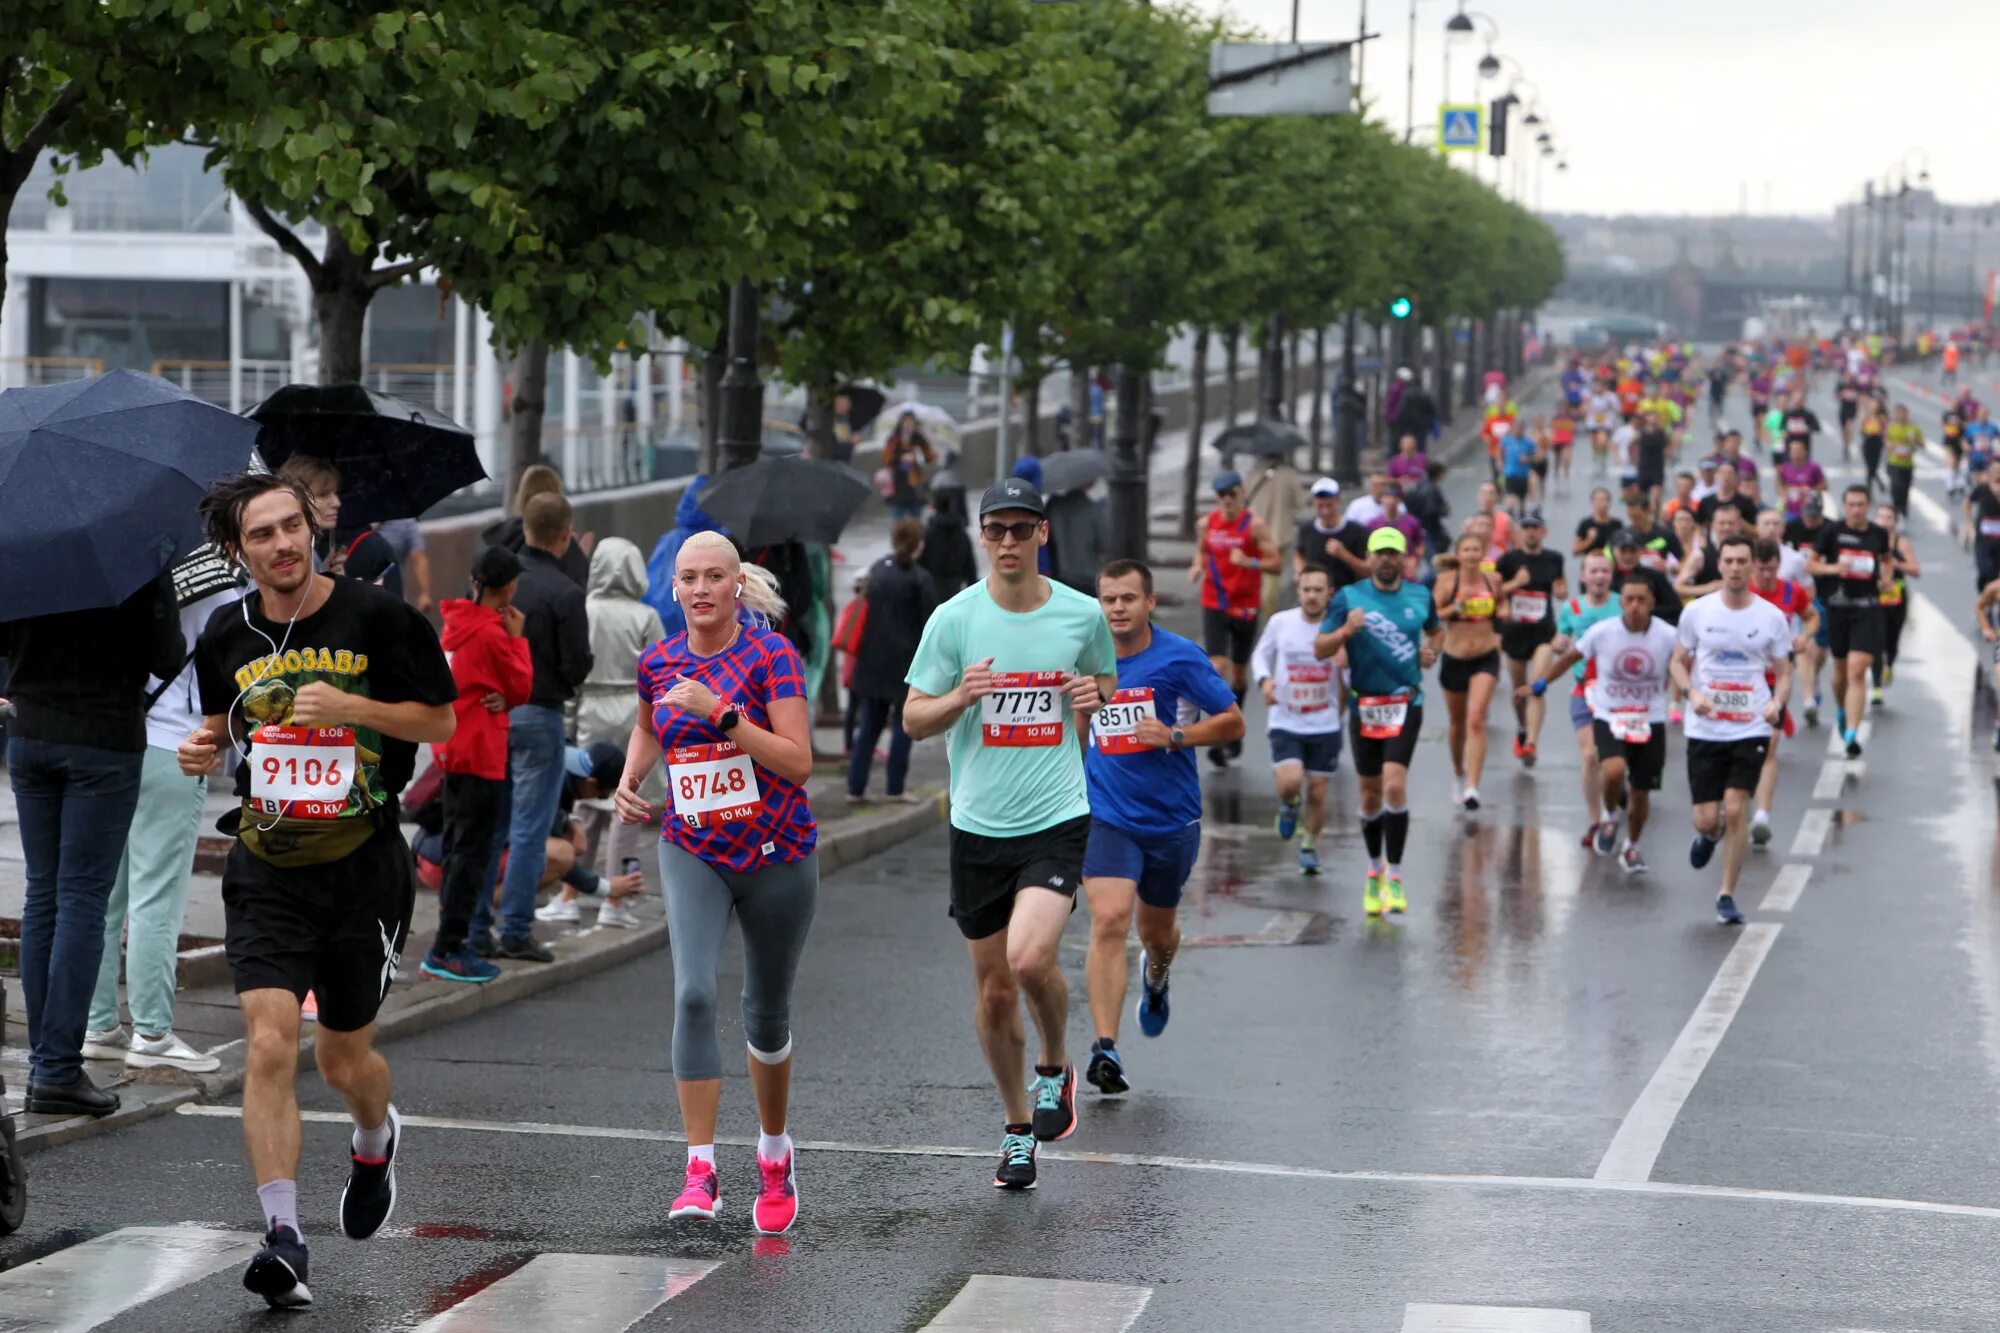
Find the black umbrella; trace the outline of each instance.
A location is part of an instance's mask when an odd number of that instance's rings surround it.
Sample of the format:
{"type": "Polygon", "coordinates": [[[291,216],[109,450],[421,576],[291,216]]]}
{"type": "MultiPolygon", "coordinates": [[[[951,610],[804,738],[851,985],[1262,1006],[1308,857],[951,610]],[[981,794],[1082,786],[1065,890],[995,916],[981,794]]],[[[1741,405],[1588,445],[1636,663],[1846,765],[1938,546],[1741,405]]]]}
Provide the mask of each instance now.
{"type": "Polygon", "coordinates": [[[830,544],[837,540],[858,507],[873,491],[866,476],[846,465],[795,457],[762,457],[755,463],[723,473],[700,494],[697,505],[724,528],[744,548],[756,548],[796,541],[830,544]]]}
{"type": "Polygon", "coordinates": [[[121,370],[84,380],[0,393],[0,571],[0,620],[116,606],[202,542],[197,505],[212,480],[248,466],[258,426],[150,375],[121,370]]]}
{"type": "Polygon", "coordinates": [[[487,478],[470,432],[443,414],[357,384],[315,385],[285,385],[247,414],[265,427],[257,451],[273,470],[297,453],[322,458],[341,470],[341,520],[343,527],[417,516],[455,491],[487,478]]]}
{"type": "Polygon", "coordinates": [[[1058,452],[1042,458],[1042,489],[1047,496],[1055,496],[1082,489],[1099,479],[1110,477],[1112,469],[1108,456],[1100,448],[1083,448],[1058,452]]]}
{"type": "Polygon", "coordinates": [[[1233,427],[1221,433],[1213,442],[1216,449],[1225,454],[1243,454],[1258,457],[1285,458],[1294,450],[1310,443],[1305,434],[1289,423],[1267,419],[1261,419],[1247,425],[1233,427]]]}
{"type": "Polygon", "coordinates": [[[848,424],[857,434],[865,431],[880,414],[887,400],[884,391],[872,385],[861,383],[849,383],[840,390],[849,397],[850,405],[848,424]]]}

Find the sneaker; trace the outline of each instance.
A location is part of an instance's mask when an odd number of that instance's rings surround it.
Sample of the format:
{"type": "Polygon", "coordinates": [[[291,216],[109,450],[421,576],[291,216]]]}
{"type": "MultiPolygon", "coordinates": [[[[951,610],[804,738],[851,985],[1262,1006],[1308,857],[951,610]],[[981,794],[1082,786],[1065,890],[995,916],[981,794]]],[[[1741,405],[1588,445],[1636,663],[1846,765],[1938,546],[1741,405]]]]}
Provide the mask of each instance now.
{"type": "Polygon", "coordinates": [[[1513,756],[1517,759],[1523,758],[1526,747],[1527,732],[1518,730],[1513,743],[1513,756]]]}
{"type": "Polygon", "coordinates": [[[312,1297],[306,1283],[308,1264],[307,1250],[297,1232],[287,1225],[271,1228],[265,1237],[265,1244],[250,1261],[243,1278],[245,1288],[260,1295],[274,1308],[296,1308],[311,1305],[312,1297]]]}
{"type": "Polygon", "coordinates": [[[1750,839],[1753,847],[1761,849],[1767,846],[1773,838],[1773,830],[1768,818],[1757,817],[1753,819],[1750,831],[1750,839]]]}
{"type": "Polygon", "coordinates": [[[1226,770],[1229,765],[1229,757],[1224,746],[1212,746],[1207,751],[1209,761],[1217,770],[1226,770]]]}
{"type": "Polygon", "coordinates": [[[1367,877],[1363,900],[1364,914],[1369,917],[1379,917],[1382,912],[1382,904],[1381,891],[1383,875],[1371,871],[1367,877]]]}
{"type": "Polygon", "coordinates": [[[1535,767],[1538,757],[1537,745],[1531,743],[1520,746],[1518,757],[1524,767],[1529,768],[1535,767]]]}
{"type": "Polygon", "coordinates": [[[1275,832],[1281,841],[1289,841],[1294,835],[1296,831],[1300,807],[1297,803],[1282,803],[1274,821],[1275,832]]]}
{"type": "Polygon", "coordinates": [[[1669,711],[1668,718],[1670,725],[1677,726],[1682,725],[1684,718],[1684,713],[1682,709],[1678,708],[1674,708],[1669,711]]]}
{"type": "Polygon", "coordinates": [[[1093,1044],[1085,1075],[1086,1079],[1104,1095],[1118,1095],[1129,1091],[1129,1083],[1122,1071],[1122,1061],[1115,1049],[1103,1046],[1101,1039],[1093,1044]]]}
{"type": "Polygon", "coordinates": [[[1074,1065],[1066,1065],[1058,1076],[1037,1075],[1028,1088],[1034,1099],[1033,1131],[1035,1139],[1045,1142],[1059,1141],[1070,1136],[1076,1128],[1075,1094],[1077,1075],[1074,1065]]]}
{"type": "Polygon", "coordinates": [[[1480,807],[1480,798],[1476,788],[1468,787],[1463,791],[1462,807],[1469,812],[1477,811],[1480,807]]]}
{"type": "Polygon", "coordinates": [[[502,936],[498,945],[498,956],[507,959],[546,963],[555,961],[556,955],[549,946],[537,940],[532,935],[522,936],[502,936]]]}
{"type": "Polygon", "coordinates": [[[483,959],[490,959],[498,955],[498,947],[492,934],[488,932],[472,934],[468,938],[467,948],[477,957],[483,959]]]}
{"type": "Polygon", "coordinates": [[[1170,974],[1155,985],[1150,978],[1150,966],[1146,954],[1142,951],[1140,966],[1141,994],[1137,1003],[1135,1016],[1143,1035],[1150,1037],[1160,1036],[1170,1019],[1169,991],[1170,987],[1170,974]]]}
{"type": "Polygon", "coordinates": [[[1719,840],[1697,832],[1690,845],[1689,858],[1691,866],[1696,869],[1702,869],[1709,863],[1718,844],[1719,840]]]}
{"type": "Polygon", "coordinates": [[[1581,837],[1581,845],[1586,851],[1596,852],[1596,841],[1599,827],[1599,823],[1593,822],[1587,826],[1581,837]]]}
{"type": "Polygon", "coordinates": [[[1390,875],[1385,878],[1382,894],[1383,908],[1388,915],[1403,915],[1407,909],[1407,901],[1405,897],[1400,876],[1390,875]]]}
{"type": "Polygon", "coordinates": [[[582,917],[579,901],[573,898],[566,900],[559,895],[534,913],[534,920],[553,923],[578,923],[582,917]]]}
{"type": "Polygon", "coordinates": [[[998,1188],[1016,1190],[1028,1190],[1036,1187],[1036,1165],[1037,1143],[1031,1135],[1010,1132],[1004,1136],[993,1184],[998,1188]]]}
{"type": "Polygon", "coordinates": [[[1724,925],[1743,925],[1745,920],[1735,903],[1732,895],[1722,894],[1716,901],[1717,922],[1724,925]]]}
{"type": "Polygon", "coordinates": [[[1451,798],[1453,806],[1460,809],[1464,808],[1465,802],[1465,793],[1463,789],[1455,787],[1451,798]]]}
{"type": "Polygon", "coordinates": [[[220,1059],[195,1049],[171,1032],[157,1038],[149,1038],[134,1032],[125,1061],[127,1066],[137,1068],[167,1067],[193,1073],[206,1073],[220,1069],[220,1059]]]}
{"type": "Polygon", "coordinates": [[[689,1218],[713,1220],[719,1212],[719,1182],[713,1165],[705,1161],[692,1160],[687,1163],[683,1190],[670,1207],[668,1215],[670,1220],[689,1218]]]}
{"type": "Polygon", "coordinates": [[[1297,860],[1301,873],[1308,876],[1317,876],[1321,871],[1321,866],[1314,847],[1310,846],[1302,846],[1297,853],[1297,860]]]}
{"type": "Polygon", "coordinates": [[[1872,688],[1870,698],[1871,706],[1878,708],[1882,706],[1883,702],[1883,694],[1880,686],[1876,686],[1872,688]]]}
{"type": "Polygon", "coordinates": [[[1622,869],[1629,875],[1643,874],[1648,868],[1638,847],[1628,841],[1621,852],[1619,858],[1622,869]]]}
{"type": "Polygon", "coordinates": [[[757,1159],[760,1181],[759,1191],[753,1207],[753,1218],[756,1231],[766,1235],[782,1234],[789,1230],[796,1220],[798,1209],[794,1152],[787,1154],[782,1161],[770,1161],[760,1154],[757,1159]]]}
{"type": "Polygon", "coordinates": [[[368,1240],[378,1233],[393,1211],[397,1197],[395,1159],[400,1146],[400,1116],[391,1103],[386,1114],[391,1142],[380,1160],[365,1159],[350,1151],[351,1171],[340,1200],[341,1231],[351,1240],[368,1240]]]}
{"type": "Polygon", "coordinates": [[[1857,735],[1850,735],[1846,743],[1845,754],[1849,760],[1861,758],[1863,749],[1857,735]]]}
{"type": "Polygon", "coordinates": [[[596,921],[599,928],[630,929],[637,928],[641,923],[639,918],[623,902],[607,900],[599,909],[596,921]]]}
{"type": "Polygon", "coordinates": [[[419,967],[423,973],[442,980],[478,984],[492,981],[501,975],[501,970],[497,965],[479,956],[467,947],[448,955],[440,955],[434,950],[427,952],[419,967]]]}
{"type": "Polygon", "coordinates": [[[1616,845],[1620,819],[1614,812],[1596,826],[1592,849],[1599,855],[1611,855],[1616,845]]]}
{"type": "Polygon", "coordinates": [[[303,1022],[318,1023],[318,1009],[315,991],[309,989],[301,1005],[301,1018],[303,1022]]]}
{"type": "Polygon", "coordinates": [[[86,1030],[81,1048],[83,1059],[121,1060],[125,1058],[130,1046],[130,1040],[125,1029],[120,1025],[108,1030],[86,1030]]]}
{"type": "Polygon", "coordinates": [[[1819,714],[1820,700],[1816,696],[1806,704],[1804,711],[1807,727],[1816,729],[1819,725],[1819,714]]]}

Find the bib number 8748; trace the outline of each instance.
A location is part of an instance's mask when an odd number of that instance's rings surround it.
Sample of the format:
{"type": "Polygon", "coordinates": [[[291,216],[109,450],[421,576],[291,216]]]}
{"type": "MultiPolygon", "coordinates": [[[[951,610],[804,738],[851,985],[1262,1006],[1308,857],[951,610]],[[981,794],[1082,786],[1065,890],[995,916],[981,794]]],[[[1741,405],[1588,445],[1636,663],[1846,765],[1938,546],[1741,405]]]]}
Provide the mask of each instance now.
{"type": "Polygon", "coordinates": [[[743,767],[730,767],[714,771],[697,770],[685,773],[678,778],[679,793],[683,801],[701,801],[747,791],[747,778],[743,767]]]}

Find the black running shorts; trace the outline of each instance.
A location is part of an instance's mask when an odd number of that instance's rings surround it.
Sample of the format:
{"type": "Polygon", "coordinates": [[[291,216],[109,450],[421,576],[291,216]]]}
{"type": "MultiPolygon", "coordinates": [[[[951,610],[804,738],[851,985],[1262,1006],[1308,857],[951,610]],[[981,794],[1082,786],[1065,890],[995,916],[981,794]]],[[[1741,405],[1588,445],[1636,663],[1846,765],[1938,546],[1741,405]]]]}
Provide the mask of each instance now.
{"type": "Polygon", "coordinates": [[[1852,653],[1881,654],[1884,644],[1884,625],[1881,606],[1877,605],[1858,606],[1827,606],[1826,611],[1826,633],[1829,650],[1833,658],[1843,658],[1852,653]]]}
{"type": "Polygon", "coordinates": [[[237,992],[268,988],[289,990],[302,1001],[309,990],[316,993],[320,1026],[330,1031],[356,1031],[373,1022],[393,979],[408,935],[414,898],[414,865],[399,829],[384,828],[338,862],[281,869],[268,864],[238,842],[229,853],[222,876],[226,955],[237,992]]]}
{"type": "Polygon", "coordinates": [[[967,940],[985,939],[1007,928],[1016,897],[1022,889],[1038,887],[1071,897],[1073,909],[1090,835],[1091,818],[1087,814],[1040,831],[1013,837],[993,837],[950,828],[950,913],[967,940]]]}
{"type": "Polygon", "coordinates": [[[1363,735],[1358,705],[1350,700],[1349,743],[1357,776],[1371,778],[1380,776],[1386,763],[1407,767],[1411,764],[1421,729],[1423,709],[1419,703],[1407,707],[1403,728],[1396,736],[1378,739],[1363,735]]]}
{"type": "Polygon", "coordinates": [[[1686,740],[1686,755],[1692,805],[1720,803],[1727,789],[1754,792],[1762,772],[1770,741],[1769,737],[1753,737],[1732,741],[1686,740]]]}
{"type": "Polygon", "coordinates": [[[1596,752],[1600,760],[1622,758],[1626,764],[1628,785],[1633,789],[1653,792],[1662,789],[1666,758],[1667,726],[1663,723],[1652,724],[1647,742],[1636,744],[1618,739],[1613,733],[1609,724],[1601,719],[1593,719],[1593,733],[1596,752]]]}
{"type": "Polygon", "coordinates": [[[1257,617],[1238,617],[1221,610],[1204,607],[1201,613],[1204,652],[1211,658],[1220,658],[1237,665],[1249,663],[1259,634],[1257,617]]]}

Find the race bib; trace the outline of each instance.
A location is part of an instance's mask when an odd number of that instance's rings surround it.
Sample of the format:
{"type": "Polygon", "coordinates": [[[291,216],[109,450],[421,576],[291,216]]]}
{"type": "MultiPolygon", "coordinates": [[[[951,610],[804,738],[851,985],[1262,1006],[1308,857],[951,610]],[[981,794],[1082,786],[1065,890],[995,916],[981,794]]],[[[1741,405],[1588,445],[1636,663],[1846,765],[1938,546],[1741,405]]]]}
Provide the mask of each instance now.
{"type": "Polygon", "coordinates": [[[731,742],[724,742],[675,748],[667,754],[668,779],[676,818],[690,828],[706,828],[753,818],[761,801],[761,792],[750,757],[731,742]]]}
{"type": "Polygon", "coordinates": [[[1843,550],[1840,554],[1839,562],[1841,577],[1851,579],[1873,578],[1876,571],[1876,560],[1873,554],[1861,551],[1843,550]]]}
{"type": "Polygon", "coordinates": [[[1150,687],[1119,689],[1092,719],[1091,731],[1093,743],[1100,753],[1111,755],[1124,755],[1144,752],[1152,748],[1139,740],[1137,734],[1138,724],[1143,717],[1154,715],[1154,690],[1150,687]]]}
{"type": "Polygon", "coordinates": [[[1981,518],[1978,523],[1978,534],[1983,539],[2000,539],[2000,518],[1981,518]]]}
{"type": "Polygon", "coordinates": [[[1716,681],[1708,687],[1714,720],[1722,722],[1733,723],[1751,723],[1759,720],[1754,708],[1756,691],[1749,683],[1716,681]]]}
{"type": "Polygon", "coordinates": [[[1461,615],[1468,619],[1487,619],[1492,617],[1495,607],[1495,600],[1491,596],[1464,598],[1461,602],[1461,615]]]}
{"type": "Polygon", "coordinates": [[[318,728],[295,726],[264,725],[252,734],[251,797],[262,813],[305,819],[331,819],[339,817],[348,803],[348,792],[356,776],[356,734],[348,727],[318,728]]]}
{"type": "Polygon", "coordinates": [[[1045,747],[1060,744],[1063,738],[1063,673],[1058,671],[994,673],[994,689],[980,700],[982,741],[985,746],[1013,747],[1045,747]]]}
{"type": "Polygon", "coordinates": [[[1651,723],[1648,710],[1644,708],[1632,709],[1610,709],[1607,724],[1614,738],[1625,743],[1639,745],[1647,743],[1651,736],[1651,723]]]}
{"type": "Polygon", "coordinates": [[[1308,714],[1326,710],[1331,706],[1333,686],[1332,680],[1333,662],[1329,660],[1322,662],[1287,662],[1287,674],[1284,694],[1287,710],[1297,714],[1308,714]]]}
{"type": "Polygon", "coordinates": [[[1663,552],[1648,549],[1642,551],[1638,561],[1645,567],[1664,571],[1666,564],[1666,559],[1663,552]]]}
{"type": "Polygon", "coordinates": [[[1370,696],[1359,698],[1356,703],[1361,735],[1367,739],[1382,740],[1398,737],[1402,731],[1407,716],[1408,698],[1399,696],[1370,696]]]}
{"type": "Polygon", "coordinates": [[[1510,597],[1510,615],[1516,623],[1539,623],[1547,616],[1548,594],[1540,591],[1515,591],[1510,597]]]}

